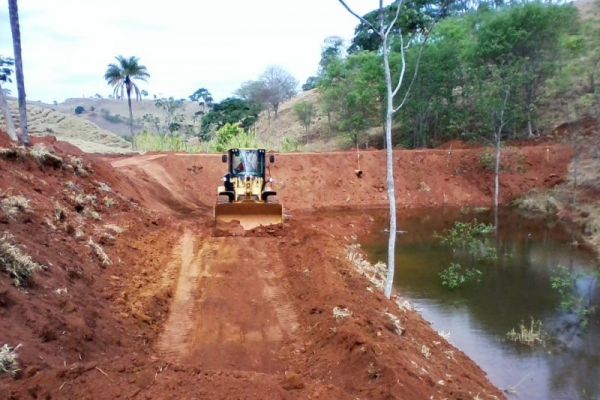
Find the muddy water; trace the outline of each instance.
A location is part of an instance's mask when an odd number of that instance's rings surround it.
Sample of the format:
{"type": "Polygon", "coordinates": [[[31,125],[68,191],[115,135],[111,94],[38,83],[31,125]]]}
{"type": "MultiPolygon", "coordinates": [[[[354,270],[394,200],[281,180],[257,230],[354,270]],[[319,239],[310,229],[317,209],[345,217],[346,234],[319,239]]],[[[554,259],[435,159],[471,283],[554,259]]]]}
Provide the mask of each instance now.
{"type": "MultiPolygon", "coordinates": [[[[560,310],[560,298],[550,285],[550,278],[559,264],[581,274],[577,282],[579,292],[594,305],[600,305],[600,290],[591,276],[598,267],[593,255],[572,245],[577,237],[558,225],[543,221],[528,219],[517,213],[506,210],[501,213],[498,245],[500,257],[497,263],[476,265],[483,273],[480,282],[472,283],[453,291],[442,287],[438,273],[454,260],[451,250],[440,246],[434,234],[452,226],[455,220],[469,221],[475,216],[481,221],[491,221],[491,216],[486,213],[466,213],[455,210],[428,210],[411,217],[400,218],[396,258],[396,288],[412,302],[436,330],[450,333],[449,341],[466,353],[486,371],[491,381],[506,392],[509,398],[528,399],[600,399],[600,313],[591,316],[586,330],[580,329],[576,323],[577,318],[560,310]],[[506,340],[506,333],[531,318],[542,321],[544,329],[553,337],[543,346],[533,348],[506,340]]],[[[363,244],[372,261],[385,261],[387,250],[386,222],[384,216],[374,216],[381,223],[377,232],[363,244]]]]}

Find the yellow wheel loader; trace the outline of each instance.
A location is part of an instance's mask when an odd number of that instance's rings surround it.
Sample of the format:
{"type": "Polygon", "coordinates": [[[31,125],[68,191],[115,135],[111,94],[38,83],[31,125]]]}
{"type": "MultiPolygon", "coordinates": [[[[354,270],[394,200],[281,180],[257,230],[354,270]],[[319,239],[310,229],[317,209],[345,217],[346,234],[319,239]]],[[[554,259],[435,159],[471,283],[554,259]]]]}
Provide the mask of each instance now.
{"type": "MultiPolygon", "coordinates": [[[[214,211],[216,226],[237,220],[246,231],[256,227],[283,223],[283,209],[281,204],[275,199],[276,193],[271,187],[272,178],[266,178],[266,151],[262,149],[243,149],[233,148],[222,156],[222,161],[228,164],[228,172],[223,178],[223,186],[219,186],[217,192],[217,200],[214,211]]],[[[270,155],[268,161],[270,165],[275,162],[274,155],[270,155]]]]}

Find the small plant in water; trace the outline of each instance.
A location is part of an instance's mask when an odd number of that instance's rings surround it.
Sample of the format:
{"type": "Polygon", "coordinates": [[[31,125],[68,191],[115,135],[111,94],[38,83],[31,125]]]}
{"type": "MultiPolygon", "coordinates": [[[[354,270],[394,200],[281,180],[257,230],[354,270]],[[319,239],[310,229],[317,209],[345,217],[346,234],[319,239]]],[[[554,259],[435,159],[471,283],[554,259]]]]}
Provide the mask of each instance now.
{"type": "Polygon", "coordinates": [[[488,243],[488,238],[494,231],[493,225],[481,223],[475,219],[470,222],[455,222],[454,226],[448,230],[445,234],[440,235],[436,235],[439,239],[441,244],[451,248],[455,251],[465,251],[475,260],[495,260],[497,256],[496,248],[492,246],[488,243]]]}
{"type": "Polygon", "coordinates": [[[483,272],[475,268],[463,268],[462,264],[455,263],[451,263],[449,267],[443,270],[439,273],[442,283],[442,285],[450,289],[455,289],[460,287],[467,283],[475,280],[478,281],[483,272]]]}
{"type": "Polygon", "coordinates": [[[589,276],[589,287],[588,296],[583,296],[579,294],[577,284],[578,279],[585,277],[583,275],[571,271],[566,267],[559,265],[556,270],[554,275],[550,277],[551,287],[560,295],[560,308],[566,312],[575,314],[579,319],[583,328],[587,327],[589,315],[596,311],[596,307],[591,306],[590,301],[590,296],[597,284],[598,276],[589,276]]]}
{"type": "Polygon", "coordinates": [[[464,267],[459,263],[451,263],[450,266],[443,270],[439,274],[442,285],[450,289],[455,289],[471,281],[478,281],[483,272],[475,267],[475,263],[483,261],[494,261],[497,257],[497,253],[496,248],[489,244],[489,237],[494,231],[493,225],[481,223],[475,219],[470,222],[457,222],[442,235],[435,234],[442,245],[451,248],[454,254],[460,256],[467,256],[471,267],[464,267]]]}
{"type": "Polygon", "coordinates": [[[513,329],[506,334],[506,338],[511,341],[527,345],[532,347],[537,344],[544,345],[546,336],[543,330],[543,325],[541,321],[531,318],[529,326],[526,326],[524,322],[520,323],[517,330],[513,329]]]}

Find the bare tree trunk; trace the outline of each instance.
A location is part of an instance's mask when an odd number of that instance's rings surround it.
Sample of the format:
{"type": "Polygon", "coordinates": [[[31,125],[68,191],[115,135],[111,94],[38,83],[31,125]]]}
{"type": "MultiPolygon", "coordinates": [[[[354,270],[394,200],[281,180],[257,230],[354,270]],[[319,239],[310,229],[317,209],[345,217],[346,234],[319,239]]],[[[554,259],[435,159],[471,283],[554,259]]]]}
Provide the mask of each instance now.
{"type": "Polygon", "coordinates": [[[0,85],[0,101],[6,124],[8,136],[15,142],[18,140],[14,123],[11,116],[9,108],[4,91],[0,85]]]}
{"type": "MultiPolygon", "coordinates": [[[[391,297],[393,287],[395,267],[395,246],[397,230],[396,205],[396,201],[394,175],[393,161],[394,161],[392,138],[393,93],[387,45],[387,37],[383,37],[383,54],[387,101],[386,108],[385,138],[386,148],[386,165],[387,175],[386,180],[390,214],[389,226],[388,249],[388,270],[384,290],[384,294],[387,298],[391,297]]],[[[382,25],[382,34],[385,28],[382,25]]]]}
{"type": "Polygon", "coordinates": [[[128,104],[130,123],[130,133],[132,140],[132,149],[135,150],[136,148],[135,137],[133,127],[133,120],[132,107],[130,95],[129,91],[127,92],[128,98],[128,104]]]}
{"type": "Polygon", "coordinates": [[[12,36],[15,62],[15,68],[17,85],[20,122],[20,143],[28,147],[30,144],[27,119],[26,98],[22,60],[21,48],[20,29],[18,11],[17,0],[8,0],[12,36]]]}
{"type": "Polygon", "coordinates": [[[495,158],[494,199],[494,226],[497,239],[498,238],[499,216],[498,218],[499,206],[499,194],[500,190],[499,185],[499,178],[501,158],[501,152],[502,132],[505,125],[505,120],[504,115],[510,91],[506,90],[504,100],[499,115],[498,125],[495,129],[495,135],[494,139],[495,143],[495,158]]]}
{"type": "Polygon", "coordinates": [[[494,225],[497,235],[498,231],[498,227],[499,219],[498,221],[499,198],[499,177],[501,157],[501,137],[500,132],[496,131],[495,145],[496,149],[495,154],[495,164],[494,199],[494,225]]]}

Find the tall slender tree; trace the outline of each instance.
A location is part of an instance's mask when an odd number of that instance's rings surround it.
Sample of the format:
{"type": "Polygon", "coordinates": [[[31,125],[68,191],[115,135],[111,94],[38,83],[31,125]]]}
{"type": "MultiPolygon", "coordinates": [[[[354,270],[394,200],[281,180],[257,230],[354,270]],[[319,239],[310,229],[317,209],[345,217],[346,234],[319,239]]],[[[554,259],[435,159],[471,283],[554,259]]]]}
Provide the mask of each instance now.
{"type": "Polygon", "coordinates": [[[14,54],[18,96],[18,100],[20,119],[20,143],[28,147],[30,144],[28,129],[26,103],[26,97],[24,79],[22,60],[21,47],[20,26],[18,12],[17,0],[9,0],[8,3],[14,54]]]}
{"type": "Polygon", "coordinates": [[[392,293],[395,268],[395,246],[397,230],[396,209],[396,198],[394,176],[394,159],[392,137],[392,116],[401,109],[405,104],[410,92],[410,88],[415,80],[422,51],[419,54],[413,77],[409,84],[405,86],[406,59],[405,52],[408,47],[404,42],[404,35],[402,29],[395,26],[403,9],[403,0],[396,0],[392,3],[396,5],[392,20],[385,13],[393,8],[384,7],[383,0],[379,0],[378,15],[378,23],[373,24],[353,11],[344,0],[338,0],[347,11],[377,34],[381,42],[381,52],[383,59],[386,90],[385,138],[386,150],[386,168],[387,172],[386,183],[390,214],[388,248],[388,268],[384,291],[385,296],[390,298],[392,293]],[[389,57],[392,35],[398,40],[401,64],[398,78],[395,87],[392,78],[389,57]],[[396,106],[395,97],[405,87],[404,96],[396,106]]]}
{"type": "Polygon", "coordinates": [[[115,98],[122,99],[125,93],[127,96],[130,121],[130,134],[132,138],[133,148],[135,148],[135,137],[133,129],[133,119],[131,99],[132,91],[137,101],[141,101],[141,91],[133,80],[139,80],[146,81],[150,76],[145,66],[139,64],[139,58],[134,56],[128,57],[118,56],[114,58],[119,62],[109,64],[104,76],[105,79],[109,85],[113,86],[114,90],[113,93],[115,98]]]}

